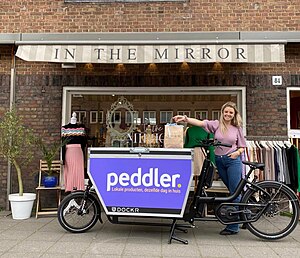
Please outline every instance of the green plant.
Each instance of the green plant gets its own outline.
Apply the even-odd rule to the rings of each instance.
[[[36,142],[36,138],[32,130],[28,128],[24,125],[20,116],[19,116],[16,111],[14,107],[12,110],[6,112],[0,122],[0,156],[4,157],[8,161],[15,167],[17,174],[18,183],[19,191],[19,195],[22,196],[23,194],[23,187],[22,172],[21,167],[27,164],[32,160],[34,153],[33,147],[35,142]]]
[[[62,142],[60,141],[56,141],[50,144],[46,144],[42,138],[38,138],[37,143],[40,148],[41,153],[42,155],[42,159],[47,162],[48,172],[47,170],[47,175],[51,176],[52,174],[52,163],[53,161],[56,157],[59,152],[59,151],[68,141],[68,139],[63,140]]]

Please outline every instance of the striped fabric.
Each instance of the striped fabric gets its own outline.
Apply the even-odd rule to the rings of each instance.
[[[85,129],[83,128],[66,128],[62,127],[61,130],[61,136],[64,137],[81,136],[85,136]]]
[[[212,63],[216,62],[225,63],[264,63],[285,62],[284,44],[264,44],[214,44],[209,45],[205,44],[169,45],[19,45],[16,56],[26,61],[36,61],[62,63],[122,63],[126,64],[131,63],[178,63],[182,62],[195,63]]]

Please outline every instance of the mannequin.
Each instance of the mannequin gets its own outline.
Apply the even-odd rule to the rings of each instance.
[[[71,118],[69,124],[62,126],[61,131],[62,142],[67,138],[67,143],[62,149],[62,156],[64,167],[64,175],[65,191],[67,192],[75,190],[84,190],[84,154],[87,143],[85,128],[83,125],[78,125],[77,122],[76,114],[74,111]]]

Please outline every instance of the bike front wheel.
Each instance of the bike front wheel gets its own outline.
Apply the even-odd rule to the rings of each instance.
[[[81,233],[86,231],[92,228],[96,223],[99,217],[100,208],[97,199],[90,195],[85,198],[84,196],[84,192],[75,192],[65,197],[62,201],[59,207],[58,212],[58,220],[61,226],[68,231],[74,233]]]
[[[294,192],[286,186],[277,182],[266,181],[257,183],[258,189],[248,189],[243,196],[241,203],[249,204],[248,206],[244,205],[248,212],[243,215],[245,220],[258,216],[258,219],[254,222],[246,223],[246,226],[250,232],[259,237],[264,239],[273,240],[282,238],[290,234],[294,230],[298,223],[299,217],[299,204],[298,199]]]

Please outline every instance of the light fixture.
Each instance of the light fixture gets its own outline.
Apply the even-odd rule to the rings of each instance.
[[[147,72],[153,74],[158,73],[158,68],[156,64],[154,63],[150,63],[146,71]]]
[[[215,62],[212,68],[212,71],[217,72],[223,72],[224,70],[222,64],[219,62]]]
[[[92,63],[88,63],[84,65],[84,69],[88,71],[90,71],[94,70],[94,67]]]
[[[124,64],[122,63],[120,63],[116,65],[115,70],[116,72],[121,73],[122,73],[126,72],[126,68]]]
[[[180,66],[180,70],[184,72],[190,71],[190,67],[188,63],[187,62],[183,62]]]

